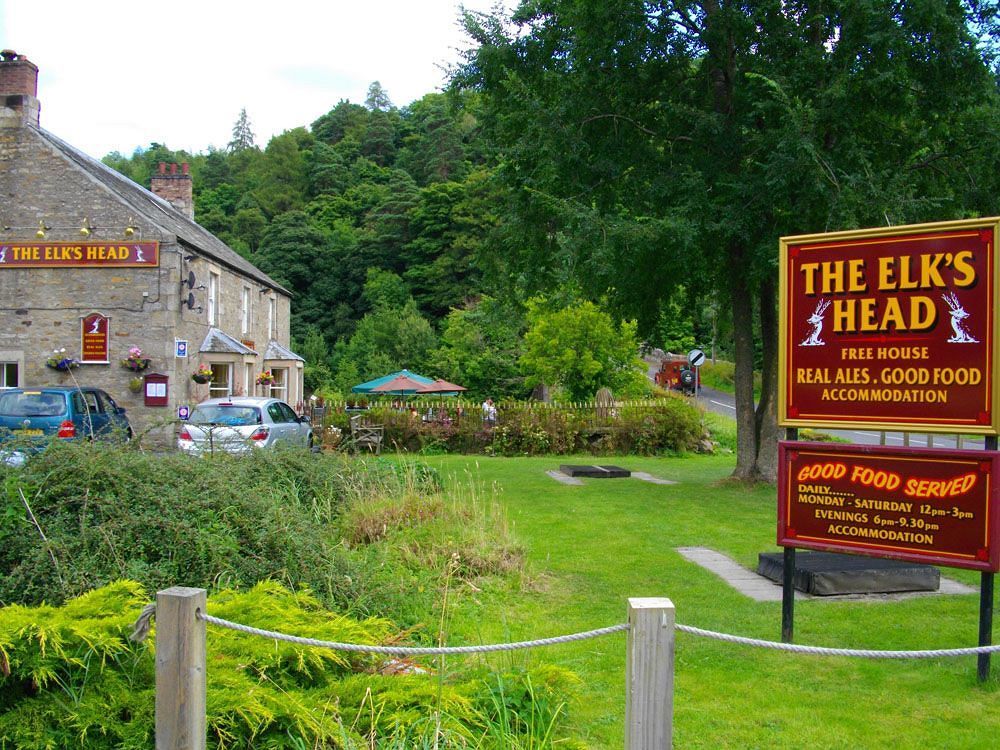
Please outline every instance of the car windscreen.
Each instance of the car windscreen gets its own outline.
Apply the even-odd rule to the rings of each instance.
[[[51,417],[63,415],[66,410],[65,400],[62,394],[56,393],[32,392],[0,393],[0,416],[17,417]]]
[[[189,421],[194,424],[237,426],[255,425],[261,423],[261,416],[260,411],[257,407],[220,404],[197,405],[191,415]]]

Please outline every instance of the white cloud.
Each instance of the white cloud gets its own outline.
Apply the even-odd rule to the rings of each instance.
[[[130,0],[61,1],[47,0],[0,0],[0,48],[16,50],[38,65],[41,126],[96,158],[116,149],[126,154],[153,141],[195,152],[226,145],[240,110],[245,107],[260,145],[281,131],[309,124],[342,99],[363,103],[369,83],[378,80],[398,107],[444,86],[443,66],[454,65],[467,42],[458,25],[459,0],[373,0],[365,2],[287,0],[277,3],[254,0],[175,0],[159,3]],[[493,0],[465,0],[464,7],[474,10],[489,10]]]

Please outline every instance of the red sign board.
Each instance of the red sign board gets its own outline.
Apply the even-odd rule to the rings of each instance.
[[[97,312],[81,318],[81,363],[109,363],[110,319]]]
[[[1000,517],[995,479],[1000,467],[1000,452],[916,449],[787,442],[779,443],[778,545],[885,557],[985,571],[1000,571],[1000,541],[997,530]]]
[[[51,267],[159,267],[159,243],[155,241],[113,243],[109,242],[8,242],[0,244],[0,268]]]
[[[784,426],[861,426],[869,428],[989,434],[1000,433],[1000,415],[997,411],[995,326],[997,275],[995,248],[1000,220],[992,219],[782,238],[780,249],[781,365],[779,369],[779,423]]]

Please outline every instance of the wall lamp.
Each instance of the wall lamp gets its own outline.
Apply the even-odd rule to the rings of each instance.
[[[260,294],[266,294],[272,291],[269,287],[261,287],[259,291]]]
[[[35,234],[38,239],[44,239],[47,231],[51,229],[51,227],[45,224],[44,220],[40,220],[38,225],[38,229]]]
[[[124,230],[124,237],[128,238],[132,237],[135,233],[136,229],[134,217],[130,216],[127,222],[126,226]]]
[[[88,237],[96,227],[91,224],[89,217],[85,217],[78,232],[84,237]]]

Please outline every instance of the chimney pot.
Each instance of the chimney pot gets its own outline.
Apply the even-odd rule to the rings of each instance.
[[[189,163],[184,162],[186,163],[182,163],[181,168],[182,168],[182,172],[185,176],[189,174]]]
[[[177,164],[175,163],[171,163],[170,168],[170,174],[172,175],[176,175],[177,173]]]
[[[160,175],[166,174],[166,163],[164,162],[160,162],[158,166],[158,170]]]

